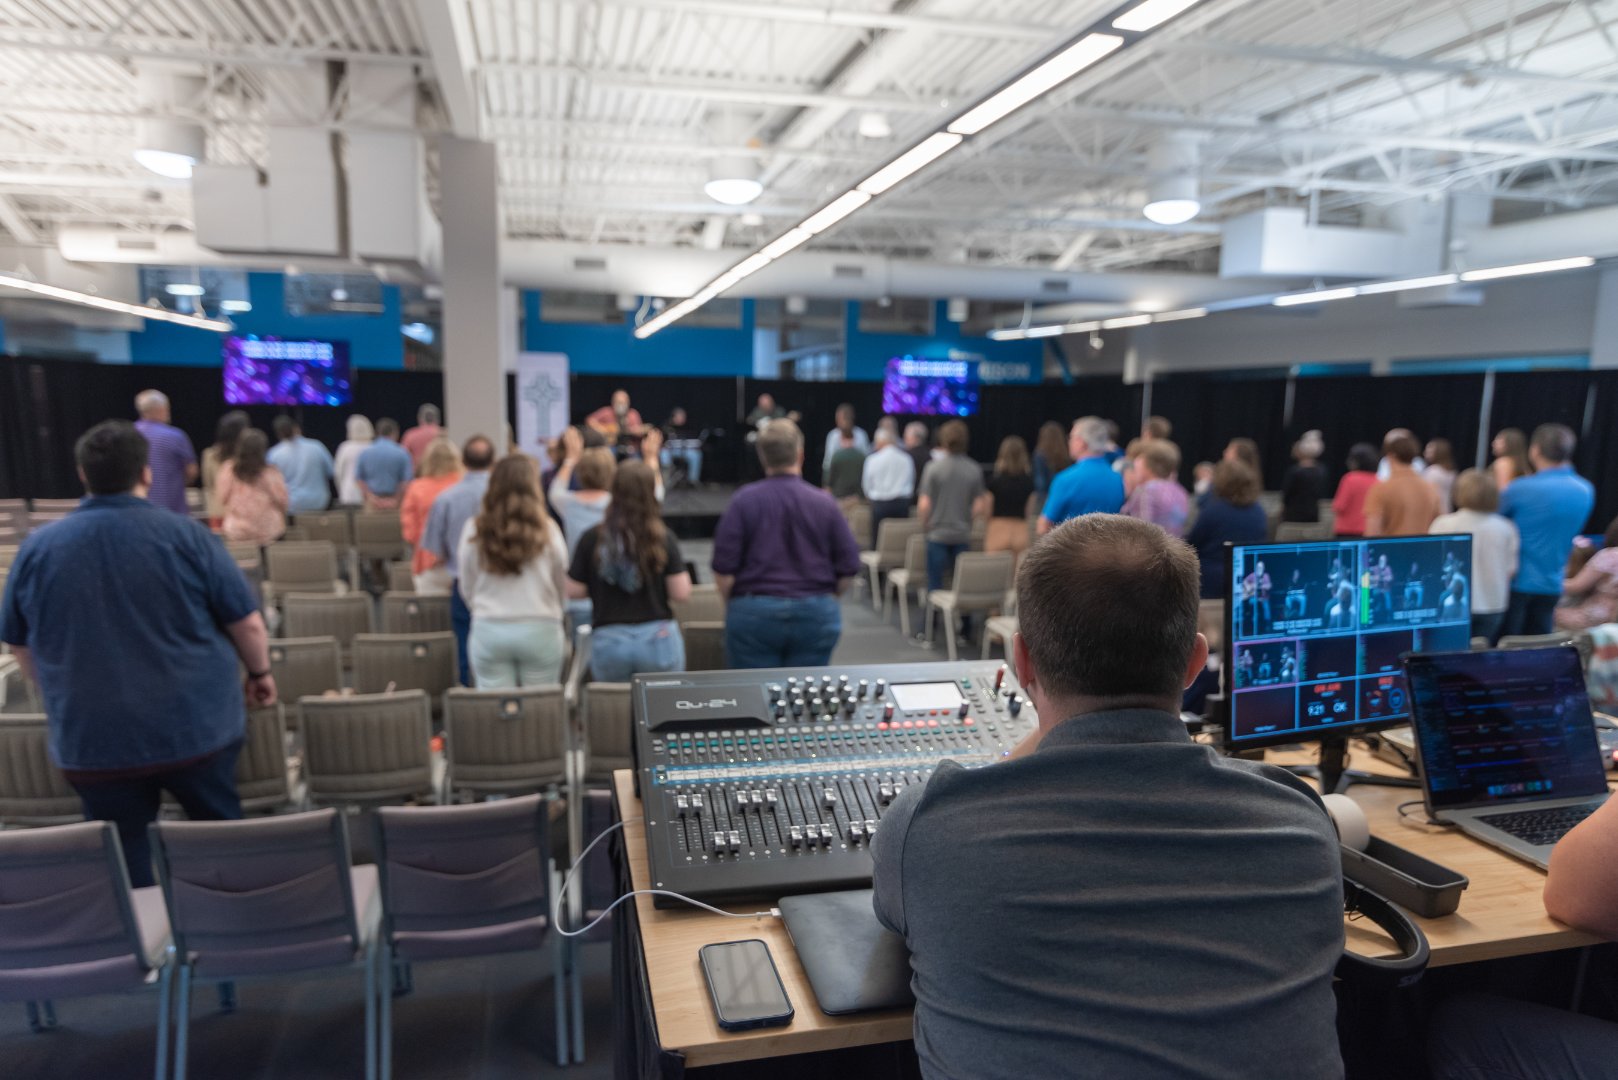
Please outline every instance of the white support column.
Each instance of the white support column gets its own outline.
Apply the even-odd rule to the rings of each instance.
[[[1600,273],[1591,338],[1591,367],[1596,368],[1618,368],[1618,270],[1606,269]]]
[[[497,190],[498,170],[494,144],[444,135],[439,141],[443,240],[443,302],[445,406],[450,433],[458,442],[475,433],[491,437],[500,453],[505,450],[506,400],[504,366],[502,362],[502,286],[500,260],[501,228]]]

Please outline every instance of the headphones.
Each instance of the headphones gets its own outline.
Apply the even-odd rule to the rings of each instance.
[[[1420,980],[1429,961],[1430,947],[1425,935],[1405,911],[1380,895],[1357,883],[1344,878],[1345,913],[1350,916],[1359,915],[1369,919],[1393,939],[1402,954],[1396,957],[1373,958],[1345,950],[1334,971],[1338,979],[1362,986],[1378,986],[1390,989],[1408,987]]]

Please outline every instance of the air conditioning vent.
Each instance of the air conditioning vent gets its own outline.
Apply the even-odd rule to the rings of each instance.
[[[578,257],[573,260],[573,270],[583,272],[604,272],[607,268],[607,262],[605,258],[589,257]]]
[[[832,275],[834,279],[863,279],[865,275],[865,267],[858,265],[834,265]]]
[[[115,247],[122,250],[157,251],[157,241],[150,238],[120,237],[115,238]]]
[[[1044,279],[1039,286],[1042,293],[1050,293],[1065,294],[1069,292],[1069,282],[1065,279]]]

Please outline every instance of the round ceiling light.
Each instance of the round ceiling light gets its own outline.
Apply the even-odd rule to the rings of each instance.
[[[204,129],[199,125],[191,122],[159,118],[146,118],[139,121],[137,147],[133,152],[134,159],[149,171],[164,177],[180,180],[191,178],[194,167],[205,158],[206,139]]]
[[[157,175],[177,180],[190,179],[197,160],[189,155],[153,148],[139,148],[132,153],[136,162]]]
[[[763,191],[763,186],[759,180],[760,168],[757,159],[747,155],[728,155],[712,159],[709,170],[709,178],[704,187],[705,194],[716,202],[731,206],[747,205],[759,198]]]
[[[165,290],[169,295],[183,297],[199,297],[205,295],[205,288],[199,284],[179,282],[166,284]]]
[[[1201,212],[1201,202],[1194,198],[1163,198],[1148,202],[1143,209],[1144,216],[1149,220],[1158,224],[1169,226],[1183,224],[1193,219]]]

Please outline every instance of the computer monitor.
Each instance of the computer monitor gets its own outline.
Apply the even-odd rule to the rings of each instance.
[[[1410,697],[1400,660],[1405,653],[1466,650],[1470,643],[1471,541],[1469,534],[1388,538],[1348,538],[1319,542],[1228,545],[1226,566],[1227,648],[1223,659],[1226,743],[1234,751],[1305,741],[1338,741],[1352,735],[1410,722]]]

